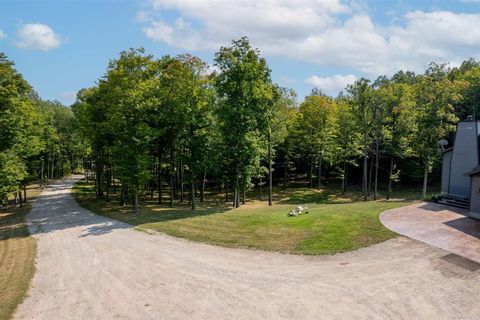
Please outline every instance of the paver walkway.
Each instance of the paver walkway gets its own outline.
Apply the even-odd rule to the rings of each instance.
[[[38,241],[37,268],[28,297],[16,312],[15,319],[206,319],[213,320],[232,319],[480,319],[480,271],[472,272],[442,259],[447,252],[404,237],[400,237],[371,247],[347,253],[330,256],[299,256],[219,247],[187,241],[162,235],[151,235],[133,230],[129,225],[99,216],[79,207],[70,194],[70,190],[77,178],[59,181],[52,185],[35,201],[28,220]]]
[[[390,229],[398,233],[448,251],[480,263],[480,221],[468,217],[466,210],[456,208],[435,203],[421,203],[389,210],[381,214],[380,219],[383,224]]]

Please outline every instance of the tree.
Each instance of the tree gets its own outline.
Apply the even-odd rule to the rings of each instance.
[[[304,102],[300,105],[299,112],[299,117],[297,120],[298,133],[302,139],[302,153],[310,160],[312,169],[316,161],[318,171],[318,188],[321,188],[322,166],[324,161],[333,162],[335,148],[334,144],[335,136],[335,121],[336,106],[334,101],[329,97],[320,93],[314,92],[311,95],[306,97]]]
[[[377,93],[378,101],[382,106],[384,119],[382,131],[384,150],[390,159],[389,164],[387,195],[387,201],[390,197],[392,192],[392,182],[394,178],[399,173],[395,173],[396,164],[396,160],[404,158],[413,155],[413,144],[416,127],[415,126],[415,103],[413,87],[408,83],[387,81],[380,86]]]
[[[274,88],[271,83],[270,71],[264,58],[260,58],[258,49],[252,49],[247,38],[246,37],[233,41],[231,47],[222,47],[215,57],[215,64],[219,69],[219,73],[216,78],[215,85],[219,98],[218,115],[226,156],[229,161],[229,170],[228,175],[231,181],[235,181],[234,207],[239,207],[240,187],[244,190],[250,186],[252,176],[260,165],[262,150],[262,141],[264,137],[261,133],[266,131],[268,122],[268,111],[274,99]]]
[[[358,166],[356,159],[362,155],[362,133],[357,126],[357,119],[353,109],[353,105],[343,96],[339,96],[336,101],[335,126],[335,142],[333,154],[333,161],[340,173],[339,175],[342,181],[341,189],[342,193],[346,192],[348,180],[348,166]]]
[[[275,102],[272,106],[271,114],[268,126],[269,128],[267,143],[268,143],[268,157],[269,193],[268,201],[270,206],[272,205],[273,173],[272,167],[274,163],[274,158],[282,162],[284,178],[284,188],[286,185],[286,173],[290,165],[291,151],[291,146],[289,143],[285,144],[284,142],[289,134],[289,129],[294,125],[294,121],[298,110],[298,104],[296,98],[296,93],[292,90],[285,88],[277,88],[277,94]],[[282,155],[283,150],[283,159],[281,159]],[[278,151],[280,151],[280,157],[278,152]]]
[[[357,118],[357,125],[362,133],[363,147],[363,166],[362,187],[362,191],[364,200],[368,200],[368,164],[369,148],[371,137],[372,120],[373,114],[372,116],[373,90],[369,84],[369,80],[363,78],[356,81],[354,84],[347,87],[347,91],[349,95],[350,100],[349,100],[352,105],[352,109]]]
[[[421,160],[424,166],[424,175],[422,197],[426,197],[428,179],[428,175],[432,168],[433,162],[439,158],[439,148],[438,144],[439,140],[445,137],[451,132],[455,131],[455,124],[458,120],[455,114],[453,105],[460,97],[454,82],[450,81],[446,76],[448,70],[445,66],[432,64],[425,74],[417,79],[415,87],[416,113],[416,128],[415,139],[413,143],[416,154]]]
[[[0,201],[4,202],[8,192],[17,192],[20,188],[21,183],[25,186],[27,174],[27,163],[29,159],[38,155],[43,150],[44,145],[40,135],[41,131],[40,126],[42,122],[41,116],[30,98],[32,92],[32,88],[14,68],[13,62],[9,61],[5,54],[0,53]]]
[[[121,52],[119,59],[110,62],[106,75],[99,85],[99,91],[102,103],[106,106],[109,111],[107,115],[108,133],[114,137],[114,144],[112,148],[118,172],[122,178],[122,183],[133,190],[133,212],[137,215],[139,208],[139,188],[149,179],[151,158],[148,152],[148,148],[153,135],[152,130],[148,123],[148,113],[154,106],[154,100],[152,96],[157,85],[154,75],[156,71],[152,62],[152,57],[145,55],[143,49],[132,50]]]

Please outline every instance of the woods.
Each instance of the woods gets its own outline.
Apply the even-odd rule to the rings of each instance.
[[[73,171],[81,166],[79,159],[83,153],[77,129],[78,123],[72,111],[58,102],[45,101],[41,100],[32,88],[14,68],[13,62],[9,61],[5,54],[0,53],[0,205],[6,205],[8,201],[7,195],[13,194],[15,203],[22,205],[26,200],[26,184],[33,180],[43,183],[44,179],[51,179],[60,177]]]
[[[120,194],[121,205],[131,205],[133,213],[137,214],[142,198],[158,199],[158,204],[174,205],[175,201],[188,202],[192,210],[205,200],[207,188],[224,193],[225,202],[237,208],[246,201],[247,192],[257,188],[260,200],[267,194],[271,206],[274,186],[286,187],[304,183],[319,189],[326,184],[339,184],[342,193],[350,186],[360,185],[363,198],[377,200],[380,189],[390,198],[397,183],[422,185],[425,198],[429,181],[438,182],[439,139],[451,140],[456,121],[477,115],[480,87],[480,64],[471,58],[457,68],[432,63],[423,75],[401,70],[390,78],[382,76],[373,81],[363,78],[350,85],[336,97],[328,96],[316,88],[301,103],[293,90],[281,87],[273,82],[267,62],[245,37],[219,49],[215,55],[213,67],[191,55],[153,57],[141,49],[129,49],[109,63],[105,74],[93,87],[80,90],[71,109],[56,102],[42,101],[3,53],[0,60],[0,198],[5,204],[8,194],[14,194],[22,202],[21,189],[28,181],[59,177],[83,168],[87,178],[95,181],[96,196],[109,201],[112,194]]]

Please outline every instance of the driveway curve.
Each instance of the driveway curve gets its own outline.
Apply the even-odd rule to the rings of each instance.
[[[28,219],[31,230],[38,241],[36,264],[37,270],[27,297],[15,314],[14,319],[445,319],[478,319],[480,315],[480,271],[473,272],[440,259],[447,253],[443,250],[403,237],[353,252],[329,256],[299,256],[219,247],[186,241],[159,234],[151,235],[133,230],[130,225],[96,215],[79,207],[70,194],[71,188],[79,176],[52,183],[35,202]]]
[[[393,231],[416,240],[418,240],[433,246],[438,247],[473,261],[480,265],[480,221],[468,217],[468,211],[466,210],[431,202],[422,202],[413,205],[391,209],[386,211],[381,214],[380,219],[385,226]]]

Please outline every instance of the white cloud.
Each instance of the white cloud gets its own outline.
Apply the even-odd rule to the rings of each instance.
[[[261,1],[239,0],[224,1],[206,0],[149,0],[151,8],[146,8],[141,15],[150,17],[142,30],[146,36],[154,41],[160,41],[185,50],[215,50],[244,35],[249,37],[253,45],[259,48],[266,55],[282,56],[332,67],[339,66],[353,69],[362,74],[373,77],[380,74],[390,74],[400,69],[422,71],[432,61],[461,61],[477,54],[480,43],[480,14],[455,13],[447,11],[414,11],[393,19],[388,25],[377,25],[360,7],[337,0],[277,0]],[[167,20],[166,12],[180,17],[173,21]]]
[[[0,30],[0,40],[6,38],[7,35],[6,34],[4,31]]]
[[[43,24],[33,23],[35,24],[23,24],[18,31],[19,40],[17,43],[17,47],[25,49],[47,51],[56,48],[60,46],[62,42],[59,35],[54,32],[50,26]]]
[[[347,85],[353,84],[357,79],[356,75],[349,74],[347,75],[336,75],[325,77],[321,77],[314,75],[304,81],[309,84],[310,84],[314,87],[320,89],[327,94],[334,96],[336,96],[339,92],[347,87]]]
[[[144,27],[142,30],[147,37],[155,41],[160,41],[176,47],[191,50],[197,50],[203,47],[199,33],[187,22],[181,18],[177,18],[172,26],[162,21],[152,21],[148,27]]]
[[[228,44],[232,39],[247,35],[252,39],[265,40],[273,45],[279,41],[294,39],[314,32],[320,28],[324,28],[334,22],[330,14],[339,13],[349,13],[349,8],[341,4],[339,0],[300,0],[292,1],[284,0],[262,1],[239,0],[225,1],[193,0],[150,0],[153,12],[157,14],[158,20],[149,24],[143,31],[152,40],[170,42],[162,40],[163,36],[158,36],[154,34],[165,32],[163,16],[164,11],[180,11],[182,24],[175,21],[169,24],[175,36],[173,40],[181,40],[185,35],[190,39],[186,42],[194,45],[191,49],[217,49],[222,45]],[[185,31],[192,31],[191,24],[196,26],[194,35]],[[180,47],[185,46],[185,42],[180,41]],[[160,23],[162,27],[158,28]]]

